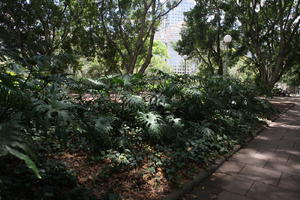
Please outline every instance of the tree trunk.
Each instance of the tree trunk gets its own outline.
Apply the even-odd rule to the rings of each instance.
[[[147,57],[146,57],[144,62],[142,66],[139,71],[139,73],[143,74],[149,65],[151,61],[153,55],[152,54],[153,49],[154,37],[155,33],[155,29],[154,26],[151,32],[150,43],[148,48]]]
[[[137,59],[137,55],[139,54],[133,54],[135,55],[131,55],[129,60],[128,61],[126,69],[126,74],[132,74],[134,73],[134,69],[136,65]]]
[[[278,82],[281,77],[281,75],[275,71],[274,71],[269,74],[267,70],[267,69],[271,67],[260,67],[260,72],[259,77],[260,83],[259,87],[263,90],[261,92],[266,95],[270,95],[272,90],[277,82]]]
[[[154,40],[155,30],[155,22],[154,18],[155,20],[156,6],[156,0],[154,0],[153,4],[152,5],[152,9],[151,13],[153,18],[152,23],[153,24],[150,31],[150,43],[147,51],[147,55],[144,62],[139,71],[139,73],[143,74],[149,65],[151,61],[153,54],[152,56]]]

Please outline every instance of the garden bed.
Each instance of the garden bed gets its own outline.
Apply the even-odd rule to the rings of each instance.
[[[29,198],[32,193],[26,193],[26,186],[21,192],[19,186],[25,184],[30,191],[36,187],[47,191],[31,197],[32,200],[45,198],[59,199],[62,194],[67,199],[82,199],[78,192],[92,194],[98,199],[112,200],[119,199],[142,199],[157,200],[163,198],[172,191],[182,186],[202,171],[210,167],[217,160],[234,150],[235,146],[246,143],[252,135],[253,128],[263,123],[277,112],[267,101],[255,97],[255,89],[234,79],[225,79],[221,77],[204,78],[197,76],[172,76],[167,74],[158,76],[132,76],[104,78],[97,81],[90,81],[68,82],[46,86],[44,93],[32,94],[36,98],[29,98],[24,116],[23,129],[39,158],[35,160],[42,179],[38,179],[28,170],[21,174],[15,174],[11,177],[5,172],[9,167],[0,172],[0,183],[5,189],[1,191],[4,199],[11,196],[10,192],[17,185],[19,189],[15,189],[20,196],[24,192]],[[86,93],[96,97],[92,102],[85,98]],[[20,185],[11,183],[12,178],[19,181]],[[118,100],[112,99],[112,95],[117,96]],[[33,165],[27,163],[31,170]],[[33,182],[35,187],[30,187]]]
[[[75,171],[77,176],[78,182],[82,185],[92,190],[97,199],[110,198],[108,197],[118,196],[123,199],[138,200],[144,199],[151,200],[158,200],[163,199],[170,193],[176,190],[187,183],[199,174],[204,173],[206,169],[212,166],[204,166],[200,164],[190,163],[187,164],[188,168],[183,169],[177,172],[178,178],[176,182],[168,181],[162,169],[158,170],[155,174],[147,172],[147,162],[140,167],[127,171],[113,173],[107,180],[102,180],[99,177],[99,173],[109,161],[101,162],[93,161],[83,152],[81,153],[66,153],[54,156],[54,158],[66,164],[67,166]],[[279,113],[275,113],[269,118],[274,119],[278,117],[280,113],[284,112],[293,105],[292,103],[274,98],[275,99],[268,99]],[[253,127],[252,128],[252,132],[257,132],[266,125],[258,125]],[[219,160],[217,156],[215,160]]]

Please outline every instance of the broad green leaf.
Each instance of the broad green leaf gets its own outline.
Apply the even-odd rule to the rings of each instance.
[[[41,177],[39,173],[38,169],[34,162],[30,159],[30,157],[20,152],[19,151],[8,146],[6,146],[7,151],[11,154],[22,160],[26,163],[27,167],[31,169],[38,178],[41,179]]]

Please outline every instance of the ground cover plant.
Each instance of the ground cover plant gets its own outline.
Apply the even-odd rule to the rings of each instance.
[[[0,200],[41,199],[150,199],[159,199],[188,179],[211,164],[217,158],[231,150],[235,144],[243,144],[252,133],[252,129],[276,112],[269,103],[256,96],[264,94],[273,95],[271,89],[280,78],[292,86],[299,86],[299,80],[299,0],[275,1],[268,0],[254,3],[250,1],[205,1],[197,0],[195,8],[186,14],[186,26],[182,33],[182,40],[175,44],[179,53],[185,56],[185,69],[189,68],[189,61],[197,60],[198,75],[180,75],[163,73],[157,69],[172,73],[171,67],[167,64],[168,48],[163,42],[155,41],[155,35],[163,21],[183,0],[116,0],[105,1],[91,0],[2,0],[0,6]],[[225,34],[232,34],[232,43],[225,49],[221,41]],[[228,77],[221,77],[225,67],[229,69]],[[240,77],[245,82],[229,77],[234,75]]]
[[[169,75],[158,71],[150,75],[113,75],[100,77],[96,79],[75,79],[68,75],[51,71],[58,64],[53,57],[35,57],[35,67],[7,56],[2,57],[0,91],[0,146],[1,150],[0,195],[2,199],[149,199],[159,199],[184,179],[192,176],[194,171],[205,168],[215,159],[231,150],[235,144],[242,144],[251,134],[251,128],[275,111],[268,102],[255,97],[255,88],[234,79],[215,76],[204,78],[200,76],[178,75]]]

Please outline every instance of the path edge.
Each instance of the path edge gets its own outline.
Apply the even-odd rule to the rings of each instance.
[[[191,191],[192,191],[192,189],[198,185],[212,174],[226,161],[234,154],[242,148],[243,146],[239,145],[235,145],[232,151],[224,155],[219,159],[216,160],[214,164],[209,167],[204,171],[201,172],[190,181],[184,184],[181,188],[174,191],[167,195],[163,200],[177,200],[187,193]],[[283,115],[288,112],[291,108],[295,106],[295,104],[294,103],[290,103],[290,104],[287,108],[277,115],[272,118],[270,122],[265,125],[262,126],[253,132],[253,136],[248,138],[245,143],[249,143],[251,141],[264,130],[273,122],[274,122],[278,119]]]

